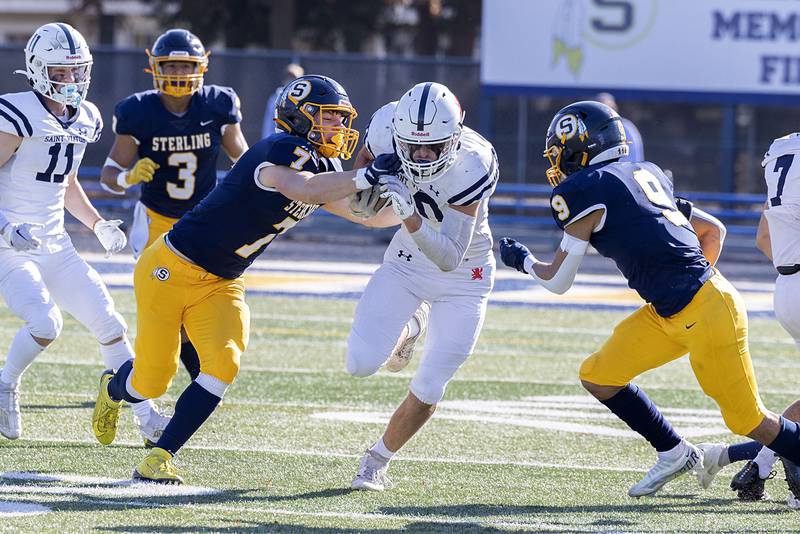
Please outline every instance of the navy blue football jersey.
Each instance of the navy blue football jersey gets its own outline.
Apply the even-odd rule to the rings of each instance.
[[[552,214],[560,228],[601,207],[605,208],[605,216],[597,230],[591,235],[590,242],[600,254],[613,260],[634,290],[646,301],[652,304],[659,315],[668,317],[682,310],[712,273],[711,267],[704,257],[697,237],[686,217],[676,206],[672,184],[659,167],[649,162],[634,163],[619,162],[592,166],[572,175],[555,187],[551,197]]]
[[[131,95],[117,104],[114,115],[113,129],[116,134],[129,135],[137,140],[139,158],[149,157],[160,166],[151,182],[141,184],[141,203],[161,215],[178,219],[204,198],[216,186],[216,165],[224,126],[242,121],[239,100],[234,90],[228,87],[211,85],[203,87],[192,96],[188,110],[181,117],[170,112],[164,107],[157,91],[152,90]]]
[[[292,227],[319,207],[287,198],[276,190],[264,187],[256,178],[260,170],[267,165],[289,166],[295,169],[315,173],[328,171],[328,161],[319,157],[311,144],[305,139],[285,133],[278,133],[261,140],[244,153],[217,188],[177,222],[169,233],[168,238],[173,247],[207,271],[221,277],[231,279],[239,277],[276,237]]]

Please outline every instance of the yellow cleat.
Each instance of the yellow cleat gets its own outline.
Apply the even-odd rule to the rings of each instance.
[[[178,473],[172,462],[173,455],[167,451],[161,448],[155,447],[133,472],[133,479],[150,483],[171,484],[183,484],[183,479]]]
[[[99,394],[96,402],[92,420],[92,427],[97,440],[104,445],[108,445],[112,443],[115,438],[117,430],[121,401],[114,401],[108,394],[107,386],[114,375],[112,371],[106,369],[101,376],[100,381]]]

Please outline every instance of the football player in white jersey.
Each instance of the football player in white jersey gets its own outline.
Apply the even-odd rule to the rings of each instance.
[[[756,239],[756,247],[772,261],[778,273],[774,294],[774,309],[777,320],[792,337],[800,350],[800,232],[800,133],[793,133],[773,141],[762,162],[767,188],[767,200],[759,222]],[[705,443],[698,445],[704,450],[706,459],[704,471],[700,473],[700,483],[704,488],[709,486],[714,476],[723,466],[740,461],[748,460],[746,464],[733,478],[730,485],[737,493],[739,499],[748,501],[766,499],[765,481],[775,475],[773,468],[778,458],[772,450],[756,442],[746,442],[734,445]],[[792,508],[800,508],[800,478],[796,471],[784,468],[790,491],[789,504]],[[784,414],[789,420],[800,421],[800,401],[793,404]]]
[[[108,254],[120,251],[127,244],[118,220],[104,220],[90,203],[77,179],[77,172],[87,145],[99,139],[103,123],[97,107],[85,99],[91,76],[92,56],[82,35],[66,23],[51,23],[37,28],[25,47],[25,71],[16,71],[26,76],[33,90],[0,95],[0,258],[0,294],[10,310],[25,321],[13,339],[0,374],[0,435],[16,440],[21,434],[19,391],[21,376],[38,354],[59,336],[63,323],[60,307],[67,311],[87,328],[97,340],[106,366],[114,369],[134,356],[126,335],[127,328],[97,272],[78,255],[64,227],[64,208],[93,231]],[[139,412],[141,429],[145,438],[154,441],[167,421],[151,405]]]
[[[402,223],[385,253],[384,262],[370,280],[358,304],[348,341],[346,369],[352,376],[365,377],[374,374],[385,362],[388,369],[396,372],[407,365],[415,342],[426,326],[429,308],[430,319],[424,353],[407,395],[393,415],[382,437],[365,452],[351,488],[380,491],[392,486],[386,474],[391,457],[430,419],[451,378],[472,352],[484,320],[488,296],[493,286],[495,267],[492,236],[487,222],[488,200],[498,181],[498,162],[492,145],[477,133],[463,125],[464,113],[455,95],[443,84],[427,82],[413,86],[399,101],[386,104],[373,115],[356,166],[364,165],[379,154],[396,152],[402,164],[402,177],[382,185],[383,194]]]

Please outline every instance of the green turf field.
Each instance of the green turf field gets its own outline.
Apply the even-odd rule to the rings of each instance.
[[[253,314],[251,338],[237,383],[230,389],[224,403],[175,460],[188,485],[180,487],[130,485],[127,478],[144,454],[128,408],[124,409],[116,444],[105,448],[96,443],[91,431],[91,414],[102,364],[96,345],[80,325],[68,318],[62,336],[37,360],[22,382],[23,438],[14,442],[0,439],[0,532],[399,532],[745,532],[785,532],[798,529],[800,515],[786,507],[787,489],[781,473],[767,485],[771,502],[740,504],[727,486],[737,467],[726,467],[705,493],[689,475],[671,482],[657,497],[633,500],[626,491],[654,461],[654,453],[582,391],[575,376],[581,360],[601,343],[623,314],[572,309],[490,307],[476,352],[455,377],[436,416],[393,462],[389,472],[397,488],[379,495],[349,491],[361,452],[379,436],[388,417],[405,394],[417,361],[404,372],[356,380],[344,372],[344,350],[354,301],[253,297],[248,298]],[[678,427],[695,441],[736,441],[724,431],[713,402],[702,394],[685,359],[643,376],[638,381]],[[759,381],[766,406],[778,410],[789,404],[796,394],[800,359],[789,338],[772,318],[751,320],[752,347]],[[0,346],[4,351],[21,322],[1,309]],[[120,311],[134,324],[132,292],[113,292]],[[164,403],[169,407],[188,381],[181,370]],[[18,512],[39,510],[42,514],[14,516]]]

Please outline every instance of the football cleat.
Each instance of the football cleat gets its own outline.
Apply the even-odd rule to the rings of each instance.
[[[699,484],[703,489],[707,489],[711,484],[716,475],[722,468],[719,464],[719,459],[722,454],[727,448],[727,444],[717,443],[702,443],[697,446],[703,453],[703,462],[701,468],[696,469],[695,473],[698,479]]]
[[[738,499],[744,501],[755,501],[764,500],[768,498],[765,488],[765,481],[774,477],[776,472],[772,471],[766,479],[759,478],[759,468],[757,463],[751,460],[747,462],[743,468],[732,478],[730,485],[731,490],[737,491]]]
[[[138,427],[140,435],[143,439],[146,448],[154,448],[166,427],[170,421],[171,417],[161,413],[155,406],[145,418],[139,418],[134,413],[134,420]]]
[[[99,391],[93,414],[92,425],[93,431],[97,439],[101,444],[106,445],[111,444],[115,439],[118,423],[121,401],[115,401],[111,399],[108,393],[108,384],[115,374],[110,370],[106,370],[101,374]]]
[[[419,330],[416,335],[410,336],[405,333],[401,336],[392,353],[386,362],[385,367],[392,372],[398,372],[405,368],[411,361],[417,340],[424,334],[427,328],[428,318],[431,306],[428,302],[423,301],[411,318],[417,322]]]
[[[387,474],[389,460],[369,450],[367,450],[360,460],[360,464],[358,473],[351,483],[351,488],[356,490],[381,491],[394,487]]]
[[[787,484],[791,493],[788,499],[788,504],[791,509],[800,509],[800,467],[796,464],[785,458],[781,458],[784,468],[785,476]]]
[[[19,400],[19,385],[14,385],[3,382],[0,378],[0,434],[9,439],[18,439],[21,434],[21,418]]]
[[[161,448],[156,447],[151,449],[148,455],[133,472],[133,479],[150,483],[183,485],[183,479],[178,473],[172,462],[173,455],[167,451]]]
[[[676,459],[672,460],[660,457],[658,459],[654,465],[645,475],[641,481],[631,487],[628,492],[629,496],[634,497],[639,497],[653,495],[667,483],[677,477],[690,471],[703,468],[703,452],[692,444],[684,441],[685,449],[683,453]]]

